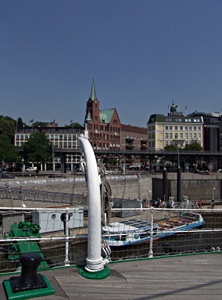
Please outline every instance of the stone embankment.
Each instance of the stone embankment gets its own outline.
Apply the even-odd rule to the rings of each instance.
[[[107,180],[111,186],[113,198],[135,200],[133,199],[147,200],[161,198],[163,198],[163,174],[151,175],[147,172],[147,174],[107,175]],[[1,181],[0,187],[4,188],[8,187],[18,189],[25,190],[29,189],[34,191],[50,193],[64,193],[70,195],[79,195],[85,197],[87,196],[87,187],[85,177],[80,175],[77,176],[66,174],[66,178],[48,178],[42,176],[34,177],[19,178],[10,180],[5,179]],[[183,173],[181,179],[181,196],[185,195],[188,196],[189,200],[194,201],[202,199],[206,202],[212,201],[212,196],[217,202],[221,202],[221,190],[222,174],[215,174],[207,176],[201,176],[197,174],[189,173]],[[168,186],[169,196],[177,197],[177,175],[171,172],[168,176]],[[1,199],[1,203],[3,203],[3,198],[0,194]]]
[[[36,178],[32,177],[23,179],[18,179],[1,181],[1,187],[0,191],[3,190],[4,192],[4,197],[0,195],[1,197],[1,202],[3,206],[8,205],[11,198],[25,198],[25,192],[28,190],[39,192],[54,193],[65,193],[69,203],[69,197],[67,197],[67,194],[74,195],[87,196],[87,185],[84,176],[75,176],[77,177],[57,178],[46,178],[40,177]],[[129,200],[138,199],[151,199],[152,179],[148,176],[141,177],[137,175],[129,175],[125,176],[119,175],[113,176],[107,176],[107,180],[111,186],[112,192],[112,197],[120,199],[131,199]],[[30,206],[32,206],[38,202],[38,197],[34,198],[33,196],[34,203]],[[16,188],[18,196],[12,196],[12,189],[14,194]],[[11,200],[9,205],[16,206],[11,204]]]

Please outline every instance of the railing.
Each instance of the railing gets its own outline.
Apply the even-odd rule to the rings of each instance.
[[[7,187],[0,187],[0,199],[7,199],[12,201],[17,200],[23,200],[23,202],[29,201],[34,202],[36,201],[41,202],[49,203],[62,204],[62,203],[67,204],[67,203],[79,205],[79,204],[84,205],[88,202],[86,196],[78,194],[63,193],[55,192],[43,191],[39,191],[31,189],[27,189],[13,188],[9,186],[5,186]]]
[[[88,221],[87,217],[84,213],[83,207],[78,206],[75,208],[60,208],[56,209],[48,208],[42,208],[0,207],[1,216],[0,253],[0,273],[14,271],[19,267],[18,255],[25,251],[40,251],[46,260],[49,267],[59,266],[73,264],[84,264],[87,256],[87,237]],[[142,220],[148,223],[150,227],[149,232],[149,238],[133,243],[111,246],[111,261],[118,261],[128,259],[134,259],[147,258],[171,255],[180,255],[190,253],[198,253],[220,251],[222,250],[222,208],[210,208],[209,206],[199,209],[138,208],[112,209],[111,223],[115,223],[117,229],[117,223],[132,223],[132,220]],[[160,224],[160,220],[164,220],[166,223],[179,215],[184,217],[188,213],[195,215],[197,221],[200,214],[205,222],[196,228],[184,227],[182,231],[178,226],[168,230],[168,235],[164,235],[164,230],[160,228],[158,230],[159,236],[157,236],[156,224]],[[141,226],[141,230],[126,237],[126,232],[122,232],[120,240],[125,241],[134,241],[138,234],[145,234]],[[32,223],[37,224],[41,227],[40,234],[36,234],[36,227],[32,228]],[[115,231],[110,235],[110,239],[117,235]],[[21,224],[19,231],[14,223]],[[34,235],[27,233],[33,229]]]

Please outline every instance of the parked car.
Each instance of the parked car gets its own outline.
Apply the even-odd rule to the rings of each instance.
[[[37,167],[29,167],[25,170],[28,172],[37,172]]]
[[[3,172],[1,176],[1,178],[15,178],[15,176],[6,172]]]
[[[50,178],[65,178],[67,177],[61,174],[51,174],[47,177]]]

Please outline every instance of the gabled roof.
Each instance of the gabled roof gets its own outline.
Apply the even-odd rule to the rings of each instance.
[[[113,116],[115,109],[113,108],[111,109],[101,110],[100,113],[100,122],[102,123],[106,123],[106,124],[110,123],[111,120]]]

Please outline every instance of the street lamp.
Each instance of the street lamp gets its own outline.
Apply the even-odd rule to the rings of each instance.
[[[181,176],[180,161],[179,148],[177,144],[176,146],[178,158],[178,162],[177,175],[177,202],[179,202],[180,204],[181,200]]]
[[[24,167],[24,158],[22,158],[22,175],[23,177]]]
[[[213,187],[213,199],[214,201],[215,191],[215,187]]]
[[[177,148],[175,149],[177,149],[178,161],[178,170],[180,167],[180,157],[178,145],[177,144]]]
[[[152,198],[151,197],[151,192],[152,194],[151,190],[148,190],[148,207],[151,207],[151,202]]]

